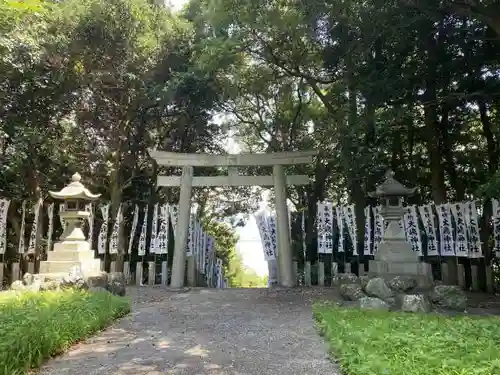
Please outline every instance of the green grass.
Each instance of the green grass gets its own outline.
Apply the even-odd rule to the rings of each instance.
[[[312,308],[320,333],[329,341],[333,359],[338,360],[344,374],[350,375],[500,375],[500,318],[490,317],[449,317],[433,315],[370,311],[317,304]]]
[[[18,294],[11,292],[0,293],[0,375],[19,375],[28,373],[29,369],[39,367],[44,360],[65,350],[73,344],[110,324],[115,319],[124,315],[130,311],[130,305],[127,299],[116,297],[108,293],[91,293],[80,291],[67,290],[38,293],[27,292]]]

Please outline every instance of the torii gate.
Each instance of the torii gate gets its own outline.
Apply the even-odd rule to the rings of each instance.
[[[277,230],[278,260],[280,284],[285,287],[293,287],[296,283],[293,267],[289,228],[289,222],[287,204],[286,185],[306,185],[310,183],[308,175],[295,175],[285,176],[284,165],[309,164],[313,162],[313,157],[317,155],[317,151],[287,152],[256,154],[217,155],[192,153],[180,153],[156,151],[150,151],[150,155],[161,166],[182,167],[182,176],[158,176],[157,186],[168,187],[180,187],[179,207],[170,286],[174,288],[182,288],[184,284],[184,279],[186,255],[185,250],[189,227],[191,205],[192,187],[241,186],[274,186],[277,218]],[[273,166],[273,174],[257,176],[238,175],[237,168],[246,166]],[[228,176],[193,176],[193,167],[228,167]]]

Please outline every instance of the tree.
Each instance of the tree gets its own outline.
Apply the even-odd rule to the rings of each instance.
[[[477,16],[488,7],[495,18],[494,2],[419,2],[425,5],[435,5],[432,19],[418,7],[409,7],[407,3],[377,1],[306,2],[286,0],[260,2],[208,1],[194,0],[190,3],[190,20],[207,35],[206,56],[236,54],[244,59],[224,61],[231,83],[229,97],[220,107],[231,113],[230,124],[246,142],[248,149],[269,149],[292,150],[296,148],[315,147],[321,150],[318,164],[310,172],[315,178],[314,194],[307,193],[303,202],[304,192],[290,190],[298,209],[308,206],[310,215],[314,218],[316,201],[327,197],[355,203],[358,229],[364,225],[363,207],[370,202],[366,194],[373,189],[387,167],[393,167],[400,181],[420,188],[415,203],[471,199],[497,173],[498,165],[498,43]],[[467,5],[475,14],[460,14],[441,11]],[[284,135],[274,131],[282,124],[290,127]],[[305,134],[300,137],[291,142],[290,134]],[[362,246],[362,230],[357,242]],[[296,92],[288,96],[291,88],[296,88]]]

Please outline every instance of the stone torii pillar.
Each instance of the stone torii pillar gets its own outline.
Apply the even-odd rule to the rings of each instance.
[[[192,187],[239,186],[274,186],[276,202],[278,253],[280,285],[287,287],[294,287],[296,283],[293,267],[292,252],[290,243],[289,220],[288,215],[286,185],[306,185],[310,183],[308,176],[302,175],[295,175],[285,176],[284,165],[309,164],[313,162],[313,157],[317,155],[317,151],[287,152],[260,154],[214,155],[206,154],[190,154],[154,151],[150,151],[150,155],[160,166],[183,167],[182,176],[158,176],[157,186],[180,187],[179,215],[175,237],[175,243],[171,279],[171,288],[180,288],[184,286],[185,263],[186,258],[185,251],[189,226]],[[238,175],[237,167],[247,167],[250,166],[273,166],[273,175],[255,176]],[[193,177],[193,167],[228,167],[228,176],[205,176]]]

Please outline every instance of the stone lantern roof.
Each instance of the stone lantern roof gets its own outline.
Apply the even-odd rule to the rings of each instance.
[[[400,197],[409,196],[414,194],[417,188],[408,188],[403,185],[398,181],[394,179],[394,173],[392,170],[388,170],[385,175],[385,180],[378,186],[376,188],[375,192],[368,193],[369,196],[374,198],[385,197]]]
[[[97,200],[102,194],[92,194],[81,182],[81,177],[79,173],[75,173],[71,179],[71,183],[58,192],[49,191],[49,193],[53,198],[58,199],[65,200],[74,199],[89,201]]]

